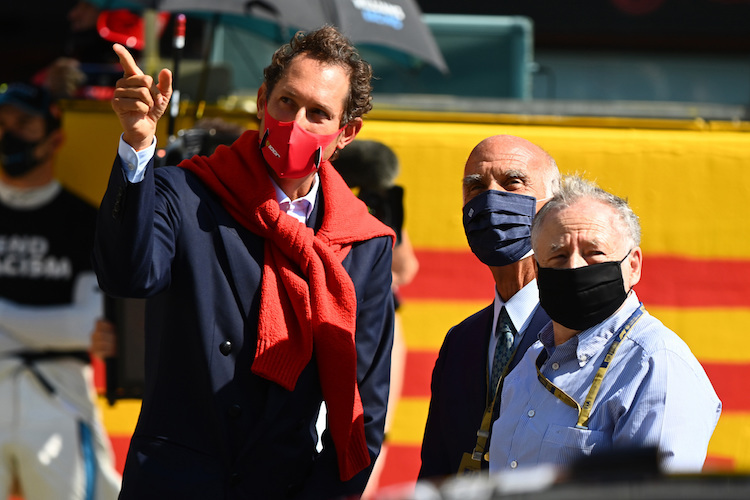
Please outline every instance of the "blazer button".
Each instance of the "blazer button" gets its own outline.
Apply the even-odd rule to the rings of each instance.
[[[237,404],[234,404],[229,407],[228,411],[228,415],[233,418],[236,418],[240,416],[242,412],[241,406]]]
[[[227,356],[231,353],[233,348],[232,344],[230,340],[226,340],[220,344],[219,349],[221,353],[225,356]]]

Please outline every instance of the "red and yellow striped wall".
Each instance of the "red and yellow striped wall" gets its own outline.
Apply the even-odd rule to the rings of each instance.
[[[377,111],[377,106],[359,137],[384,141],[396,151],[402,163],[398,183],[405,187],[406,225],[422,266],[415,281],[403,289],[402,318],[407,349],[403,394],[397,401],[381,485],[414,482],[420,464],[419,451],[428,406],[430,374],[445,332],[453,325],[493,300],[492,281],[489,271],[468,251],[461,223],[461,179],[464,162],[473,146],[487,136],[503,133],[521,136],[544,147],[557,161],[563,173],[580,172],[616,194],[627,197],[642,221],[644,266],[642,282],[635,289],[649,310],[686,341],[704,366],[725,407],[709,448],[708,467],[737,472],[750,472],[750,398],[740,386],[750,378],[750,351],[744,330],[750,327],[750,128],[747,123],[708,123],[701,121],[673,121],[481,115],[412,113]],[[68,109],[65,124],[70,136],[58,171],[61,178],[94,201],[102,196],[120,129],[109,109],[84,109]],[[121,401],[112,409],[103,404],[105,421],[116,448],[120,466],[138,411],[138,401]]]
[[[419,448],[428,407],[430,374],[444,335],[450,327],[491,302],[493,295],[491,274],[469,251],[461,224],[461,180],[464,162],[474,145],[487,136],[503,133],[521,136],[543,147],[554,157],[563,173],[583,173],[606,189],[628,198],[643,225],[644,272],[636,291],[651,312],[686,341],[705,368],[723,403],[723,413],[709,448],[709,467],[735,471],[750,471],[750,398],[740,387],[750,376],[750,349],[742,333],[750,319],[750,129],[741,124],[604,119],[577,120],[552,117],[525,124],[522,117],[477,117],[454,116],[452,121],[416,112],[412,118],[369,120],[359,137],[381,140],[391,146],[401,159],[402,167],[398,182],[405,187],[406,225],[422,266],[416,280],[403,289],[402,317],[408,352],[403,394],[396,407],[383,483],[413,482],[419,467]]]

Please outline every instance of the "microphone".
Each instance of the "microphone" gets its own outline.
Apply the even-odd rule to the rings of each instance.
[[[393,186],[394,181],[399,172],[399,163],[396,154],[386,145],[380,142],[371,140],[355,140],[338,152],[338,157],[331,162],[350,188],[359,188],[366,191],[384,192]]]
[[[355,140],[338,152],[340,156],[331,162],[349,187],[359,189],[357,196],[367,205],[370,213],[382,222],[393,229],[397,237],[397,245],[401,240],[401,233],[404,219],[403,198],[403,188],[393,183],[399,172],[399,163],[395,152],[381,142],[369,140]]]

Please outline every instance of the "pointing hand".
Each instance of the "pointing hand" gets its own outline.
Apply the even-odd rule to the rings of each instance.
[[[128,50],[120,44],[114,44],[113,49],[118,56],[124,72],[123,77],[117,81],[112,102],[113,109],[117,114],[124,132],[123,139],[137,151],[145,148],[151,145],[156,131],[156,126],[158,121],[167,109],[172,92],[172,72],[166,68],[161,70],[158,77],[158,83],[154,84],[153,78],[143,73]]]

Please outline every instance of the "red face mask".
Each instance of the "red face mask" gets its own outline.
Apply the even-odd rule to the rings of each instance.
[[[260,148],[266,161],[273,169],[280,178],[302,178],[316,171],[323,160],[323,150],[340,134],[344,127],[334,133],[326,135],[316,134],[306,131],[294,121],[286,122],[280,122],[272,117],[265,106],[264,111],[264,121],[266,129],[260,141]]]

